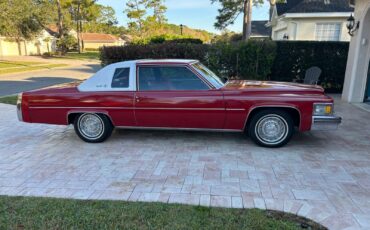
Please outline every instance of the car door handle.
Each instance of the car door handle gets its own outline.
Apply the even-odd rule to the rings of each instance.
[[[137,103],[140,102],[140,97],[139,96],[135,96],[135,100]]]

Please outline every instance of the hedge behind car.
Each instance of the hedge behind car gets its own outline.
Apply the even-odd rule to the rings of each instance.
[[[242,79],[285,81],[290,82],[304,79],[305,70],[313,66],[319,66],[323,71],[319,83],[325,88],[327,92],[340,93],[343,87],[349,44],[345,42],[318,42],[290,41],[278,42],[267,40],[251,40],[247,42],[203,44],[185,43],[168,42],[160,44],[136,45],[132,45],[116,47],[104,47],[100,50],[102,65],[106,65],[117,62],[130,60],[143,59],[155,59],[174,58],[195,59],[199,60],[205,64],[216,73],[223,77]]]

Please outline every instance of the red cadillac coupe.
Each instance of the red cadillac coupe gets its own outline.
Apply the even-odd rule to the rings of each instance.
[[[86,142],[96,143],[105,141],[111,134],[114,128],[135,129],[164,129],[231,132],[245,132],[257,144],[266,147],[280,147],[288,143],[296,127],[301,132],[313,130],[335,130],[341,122],[341,118],[334,115],[333,99],[325,95],[322,87],[292,83],[234,80],[225,82],[198,61],[194,60],[139,60],[122,62],[106,66],[86,81],[67,84],[21,93],[18,99],[17,110],[19,120],[31,123],[42,123],[58,125],[68,125],[73,124],[77,135]]]

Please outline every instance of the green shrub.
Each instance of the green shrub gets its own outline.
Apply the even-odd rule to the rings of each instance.
[[[103,47],[100,49],[101,53],[101,57],[102,65],[106,65],[117,62],[122,61],[134,60],[139,59],[156,59],[175,58],[196,59],[200,60],[204,60],[205,54],[208,48],[208,45],[181,43],[182,44],[170,43],[165,43],[163,44],[134,45],[123,46],[119,47]]]
[[[103,47],[101,50],[101,60],[103,65],[107,65],[115,62],[140,59],[155,59],[174,58],[195,59],[199,60],[205,64],[217,74],[223,77],[242,79],[285,81],[290,82],[298,79],[303,80],[306,69],[315,66],[319,66],[323,71],[319,83],[329,92],[333,92],[338,93],[342,91],[346,66],[349,43],[339,42],[306,42],[294,41],[276,42],[268,40],[251,40],[248,42],[242,42],[230,43],[220,42],[212,44],[179,43],[169,42],[154,44],[141,45],[135,44],[122,47]]]
[[[138,45],[158,44],[169,43],[186,43],[199,44],[203,44],[203,41],[199,39],[186,36],[165,34],[166,35],[163,35],[155,36],[137,40],[133,42],[133,44]]]
[[[99,48],[85,48],[84,51],[89,52],[94,52],[99,51]]]
[[[64,54],[68,52],[68,51],[75,50],[77,49],[78,43],[76,38],[70,35],[66,35],[62,38],[57,40],[57,43],[56,43],[58,51],[62,52]]]
[[[286,41],[284,42],[277,42],[277,53],[276,58],[272,67],[272,73],[270,77],[271,80],[280,81],[284,81],[303,80],[305,76],[305,72],[309,67],[317,66],[322,69],[322,74],[320,77],[319,83],[325,88],[327,92],[339,93],[342,92],[346,68],[347,59],[349,48],[349,43],[345,42],[314,42],[304,41],[296,42]]]

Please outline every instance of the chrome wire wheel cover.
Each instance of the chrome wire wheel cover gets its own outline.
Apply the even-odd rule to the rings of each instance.
[[[83,136],[88,139],[93,140],[100,138],[103,135],[104,131],[104,124],[102,120],[98,115],[94,114],[83,114],[78,120],[78,128]]]
[[[259,119],[255,127],[255,132],[258,139],[263,143],[269,145],[273,145],[278,144],[285,140],[288,135],[289,129],[288,124],[285,119],[278,115],[274,114],[270,114],[263,117]]]

